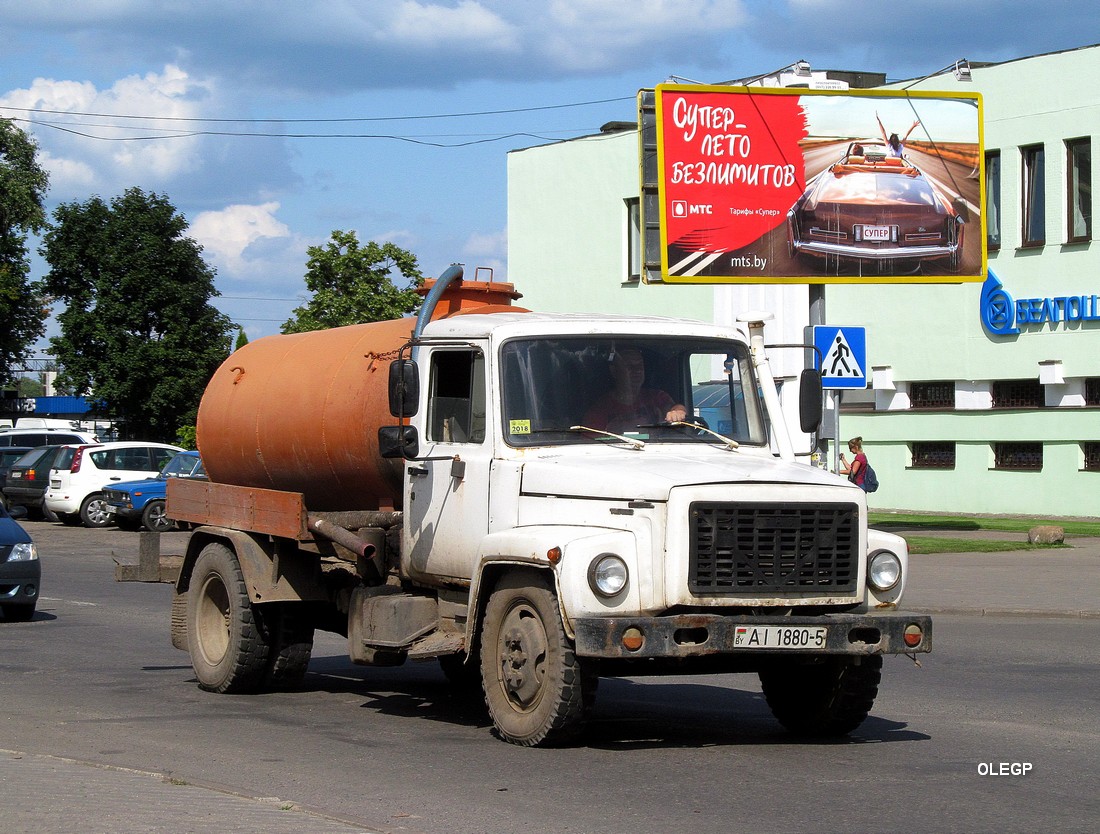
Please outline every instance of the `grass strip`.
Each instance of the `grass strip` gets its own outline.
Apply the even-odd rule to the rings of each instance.
[[[1025,540],[959,539],[940,536],[903,535],[907,543],[910,554],[967,553],[1019,551],[1024,550],[1047,550],[1063,548],[1069,546],[1064,544],[1052,545],[1038,545],[1030,544]]]
[[[1049,525],[1062,527],[1066,535],[1089,536],[1100,536],[1100,522],[1010,517],[985,517],[877,512],[869,512],[869,522],[872,527],[887,530],[891,528],[950,530],[968,531],[983,530],[1025,533],[1034,526]]]

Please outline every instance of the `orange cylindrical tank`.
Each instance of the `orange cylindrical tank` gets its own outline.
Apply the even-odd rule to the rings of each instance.
[[[411,337],[415,323],[412,317],[297,334],[264,337],[241,347],[212,376],[199,406],[196,437],[207,473],[213,482],[302,493],[309,510],[330,511],[401,508],[402,461],[381,458],[376,437],[379,426],[397,424],[388,407],[388,366]],[[472,308],[499,309],[517,295],[510,284],[497,284],[473,297],[468,283],[461,303],[448,303],[449,291],[444,293],[433,316],[470,312]]]

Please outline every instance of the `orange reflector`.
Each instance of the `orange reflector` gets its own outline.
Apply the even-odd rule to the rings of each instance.
[[[563,553],[560,547],[555,546],[547,551],[547,558],[551,565],[556,565],[561,561]]]
[[[905,628],[903,639],[906,645],[912,648],[917,646],[921,643],[923,636],[922,629],[917,625],[911,624]]]
[[[622,644],[628,651],[636,651],[640,649],[644,643],[644,636],[640,629],[634,627],[630,627],[623,632],[622,639]]]

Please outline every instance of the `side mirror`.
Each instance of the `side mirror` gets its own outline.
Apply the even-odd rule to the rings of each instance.
[[[378,429],[378,442],[380,455],[384,458],[400,458],[409,460],[416,459],[419,453],[418,433],[414,426],[385,426]]]
[[[822,380],[820,373],[815,369],[804,369],[800,378],[799,401],[800,429],[804,434],[812,434],[816,432],[821,424],[823,407]]]
[[[419,374],[416,362],[410,359],[398,359],[390,362],[388,384],[389,409],[392,416],[401,418],[414,416],[417,412],[419,397]]]

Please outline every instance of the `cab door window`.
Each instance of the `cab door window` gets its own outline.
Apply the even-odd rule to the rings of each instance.
[[[438,350],[432,354],[430,370],[428,414],[428,439],[433,442],[452,443],[483,443],[485,438],[486,410],[484,359],[480,350]]]

